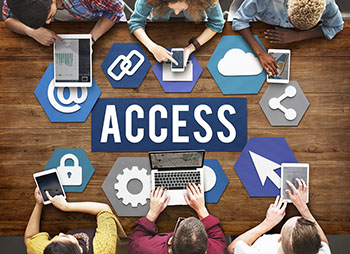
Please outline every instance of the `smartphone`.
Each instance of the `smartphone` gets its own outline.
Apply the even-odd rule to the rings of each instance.
[[[268,53],[276,59],[277,65],[278,66],[277,71],[277,76],[271,76],[267,73],[267,82],[270,83],[289,83],[290,71],[290,64],[291,52],[290,50],[276,49],[270,49],[269,48]]]
[[[172,48],[171,52],[173,53],[172,57],[175,59],[178,64],[179,65],[175,65],[174,63],[171,63],[171,71],[174,72],[184,72],[185,68],[184,63],[184,49],[182,48]]]
[[[58,174],[56,169],[49,169],[51,170],[47,170],[33,174],[34,179],[38,188],[39,188],[41,196],[42,196],[44,205],[50,204],[51,203],[44,191],[48,191],[51,196],[53,197],[57,195],[63,195],[64,199],[66,196],[63,188]]]

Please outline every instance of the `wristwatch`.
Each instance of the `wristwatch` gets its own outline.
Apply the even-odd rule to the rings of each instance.
[[[197,50],[202,46],[200,44],[196,38],[192,37],[189,41],[188,43],[193,45],[196,49]]]

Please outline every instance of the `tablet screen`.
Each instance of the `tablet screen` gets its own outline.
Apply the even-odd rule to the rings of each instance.
[[[56,73],[55,82],[59,83],[76,82],[90,82],[90,56],[91,58],[90,49],[90,39],[64,39],[64,41],[57,40],[55,44],[55,71]]]
[[[36,177],[36,181],[40,190],[41,193],[44,200],[44,201],[48,201],[48,199],[45,193],[46,189],[52,197],[56,196],[57,195],[63,195],[63,191],[62,191],[58,177],[56,172],[52,172],[52,173],[46,175],[38,176]]]
[[[288,74],[289,68],[289,60],[290,54],[286,53],[276,53],[270,53],[270,55],[274,57],[276,59],[277,65],[277,76],[269,76],[269,79],[284,80],[288,80],[289,78],[289,72]]]
[[[282,167],[283,173],[282,186],[282,190],[283,190],[282,194],[284,197],[284,199],[288,199],[289,201],[289,197],[285,190],[288,189],[293,193],[292,189],[289,186],[286,182],[286,180],[289,180],[298,190],[299,185],[296,179],[296,178],[303,179],[307,185],[308,186],[309,185],[308,180],[308,167],[304,167],[300,166],[296,167],[297,166],[284,166]]]

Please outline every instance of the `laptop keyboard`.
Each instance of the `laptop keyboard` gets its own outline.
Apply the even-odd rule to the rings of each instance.
[[[169,190],[184,189],[186,189],[187,185],[191,183],[200,184],[200,172],[198,171],[189,171],[185,172],[181,171],[183,172],[159,172],[155,173],[155,188],[159,187],[157,186],[162,186]]]

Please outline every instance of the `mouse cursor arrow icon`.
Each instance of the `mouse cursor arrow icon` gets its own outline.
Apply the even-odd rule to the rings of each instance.
[[[282,188],[281,187],[281,179],[277,173],[273,170],[280,168],[282,166],[278,164],[253,152],[249,150],[249,153],[252,159],[257,172],[261,182],[263,186],[264,186],[267,177],[275,184],[278,189]]]

